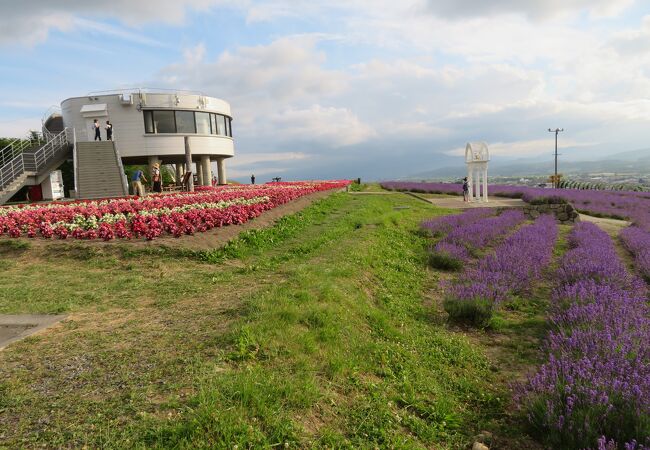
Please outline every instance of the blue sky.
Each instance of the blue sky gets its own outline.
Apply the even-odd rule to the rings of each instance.
[[[326,2],[299,0],[163,0],[115,1],[97,5],[79,0],[30,1],[0,4],[0,136],[22,136],[31,128],[39,128],[44,111],[67,97],[122,87],[157,87],[199,90],[232,102],[237,155],[230,163],[230,173],[236,177],[255,172],[261,177],[309,178],[334,177],[393,178],[460,163],[458,152],[469,140],[485,140],[490,144],[494,159],[551,158],[553,140],[546,128],[560,126],[567,130],[561,137],[564,158],[589,159],[647,147],[650,113],[650,6],[640,0],[435,0],[331,0]]]

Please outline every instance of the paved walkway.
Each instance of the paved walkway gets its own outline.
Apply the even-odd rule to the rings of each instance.
[[[65,315],[44,315],[25,314],[21,315],[0,315],[0,351],[9,344],[52,326],[66,317]]]
[[[488,202],[464,202],[462,196],[451,196],[443,198],[427,198],[419,195],[420,198],[425,199],[436,206],[444,208],[457,209],[483,208],[488,207],[522,207],[527,204],[523,200],[519,199],[500,198],[496,197],[490,197]]]

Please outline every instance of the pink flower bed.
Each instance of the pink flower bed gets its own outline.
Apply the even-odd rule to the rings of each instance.
[[[240,224],[282,204],[311,193],[344,187],[351,183],[346,180],[337,181],[287,182],[250,186],[199,187],[196,192],[192,192],[96,200],[85,200],[68,203],[60,202],[32,205],[23,205],[0,208],[0,236],[21,237],[96,239],[110,240],[116,238],[126,239],[137,238],[153,239],[164,234],[179,237],[184,234],[191,234],[230,224]]]

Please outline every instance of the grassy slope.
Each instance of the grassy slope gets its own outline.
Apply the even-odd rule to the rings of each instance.
[[[420,220],[441,212],[421,201],[404,195],[358,196],[337,194],[266,230],[249,233],[225,249],[199,255],[180,256],[167,251],[139,254],[100,251],[68,244],[51,253],[4,244],[0,252],[0,309],[4,312],[74,312],[72,318],[56,331],[20,342],[0,354],[0,431],[0,442],[10,447],[38,444],[78,446],[186,448],[277,445],[296,447],[338,447],[463,448],[477,431],[505,415],[504,386],[483,353],[484,343],[471,342],[463,333],[449,331],[423,301],[423,293],[437,277],[426,270],[425,242],[415,231]],[[515,442],[519,436],[516,428],[510,431]]]

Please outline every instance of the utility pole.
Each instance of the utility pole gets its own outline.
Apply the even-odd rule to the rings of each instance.
[[[554,167],[554,188],[557,188],[559,185],[558,173],[557,169],[558,155],[557,148],[558,150],[558,136],[559,132],[563,132],[565,130],[563,129],[557,128],[554,130],[550,128],[547,131],[555,133],[555,149],[554,158],[555,162]]]

